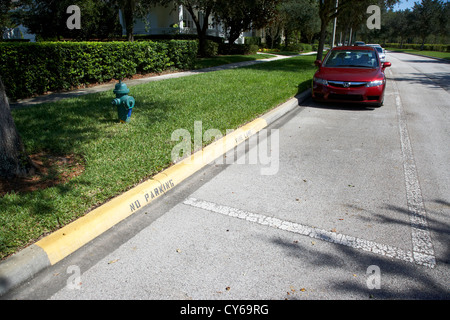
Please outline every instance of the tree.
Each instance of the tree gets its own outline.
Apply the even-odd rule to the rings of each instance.
[[[122,12],[123,21],[125,25],[125,28],[128,42],[129,41],[134,41],[134,34],[133,34],[136,15],[138,6],[139,0],[117,0],[119,7]]]
[[[285,46],[289,45],[291,37],[297,35],[297,42],[300,42],[300,35],[307,39],[307,43],[311,43],[314,35],[319,31],[318,14],[318,5],[316,1],[312,0],[283,0],[278,9],[279,13],[282,17],[285,35]]]
[[[217,21],[223,22],[226,31],[229,44],[233,44],[238,39],[242,32],[249,30],[252,28],[260,29],[266,26],[273,17],[276,10],[276,6],[281,0],[245,0],[238,2],[231,2],[228,0],[217,0],[214,15]]]
[[[62,36],[61,32],[67,27],[63,23],[63,14],[65,14],[64,1],[48,0],[39,0],[33,1],[21,1],[21,9],[16,14],[23,24],[28,30],[28,32],[36,35],[42,39],[58,39]]]
[[[448,43],[450,42],[450,2],[446,2],[443,8],[442,15],[442,21],[441,26],[442,24],[441,33],[442,35],[444,40]]]
[[[267,26],[266,31],[266,36],[267,40],[270,40],[270,46],[271,50],[274,46],[276,42],[277,43],[282,34],[283,30],[284,21],[283,20],[283,16],[280,14],[276,14],[270,21]]]
[[[121,28],[118,15],[119,7],[116,0],[21,0],[19,3],[21,8],[14,13],[15,20],[20,22],[27,28],[29,32],[35,34],[41,39],[48,40],[67,38],[81,40],[87,40],[95,38],[106,38],[112,36],[121,34]],[[76,5],[80,8],[81,14],[81,29],[75,29],[71,30],[67,28],[67,20],[69,16],[66,11],[70,5]]]
[[[422,0],[421,3],[416,2],[413,8],[413,17],[415,22],[414,27],[415,33],[420,36],[421,42],[421,50],[423,50],[426,38],[430,35],[437,35],[440,31],[439,27],[441,16],[440,16],[443,11],[443,3],[439,0]]]
[[[5,31],[11,28],[16,26],[14,22],[11,19],[11,15],[10,10],[14,8],[14,6],[12,2],[12,0],[5,0],[0,2],[0,39],[1,39]]]
[[[363,2],[362,6],[357,3],[350,6],[344,6],[339,13],[337,28],[340,32],[343,32],[345,36],[344,39],[348,36],[348,44],[352,44],[352,39],[356,39],[358,34],[361,30],[365,30],[361,34],[362,36],[369,31],[366,26],[367,12],[366,14],[367,7]],[[357,39],[361,39],[361,36],[360,37]]]
[[[388,21],[389,24],[390,36],[396,38],[394,42],[397,42],[398,37],[400,40],[400,47],[403,48],[403,44],[405,40],[409,37],[413,35],[412,27],[414,23],[413,22],[413,18],[412,13],[410,9],[406,9],[401,11],[393,12],[392,17]]]
[[[206,53],[206,42],[209,19],[212,13],[215,9],[216,2],[213,0],[199,0],[195,1],[191,0],[184,0],[178,1],[184,6],[191,16],[193,20],[196,27],[199,43],[199,52],[203,57]]]
[[[9,104],[1,77],[0,78],[0,176],[8,178],[23,177],[32,174],[34,171],[34,167],[32,162],[26,153],[25,149],[12,117]]]
[[[178,7],[182,5],[189,13],[191,16],[196,28],[199,45],[199,54],[204,56],[206,52],[207,29],[208,31],[209,20],[213,13],[216,9],[217,0],[146,0],[161,4],[167,6],[172,4],[174,8]]]
[[[339,0],[337,8],[336,6],[337,2],[336,0],[319,0],[319,16],[321,24],[320,29],[320,36],[317,57],[318,60],[322,60],[323,53],[327,30],[329,24],[334,18],[339,16],[344,13],[347,15],[357,14],[358,15],[366,11],[367,7],[373,4],[373,0],[360,0],[356,1],[352,0]],[[382,6],[391,7],[400,0],[378,0],[378,5]]]

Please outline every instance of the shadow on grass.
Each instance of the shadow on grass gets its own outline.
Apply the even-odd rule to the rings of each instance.
[[[43,104],[30,108],[15,110],[13,117],[19,132],[27,148],[31,147],[33,152],[36,150],[48,150],[60,154],[76,152],[75,146],[83,142],[97,138],[100,132],[98,124],[93,123],[96,121],[105,122],[112,122],[112,108],[107,109],[111,104],[111,99],[97,97],[95,98],[86,96],[82,98],[74,98],[61,101],[54,103]]]
[[[241,55],[236,56],[230,55],[225,55],[223,56],[218,56],[211,58],[203,58],[198,61],[194,67],[194,71],[202,70],[202,69],[214,67],[218,67],[222,66],[224,69],[229,64],[246,62],[253,61],[257,61],[261,59],[268,58],[272,56],[267,54],[267,57],[261,56],[257,60],[257,55],[247,55],[249,56]]]
[[[302,93],[307,90],[310,90],[311,86],[312,79],[308,79],[298,84],[297,89],[298,87],[296,95],[298,95]]]
[[[77,193],[77,189],[86,182],[73,180],[63,184],[57,184],[45,189],[22,193],[10,193],[4,196],[0,197],[0,207],[3,208],[0,220],[0,260],[5,258],[23,248],[33,243],[41,237],[62,227],[84,213],[88,209],[88,205],[84,205],[84,211],[72,212],[70,203],[65,205],[62,199],[73,196]]]
[[[247,66],[240,67],[243,68],[248,68],[253,70],[274,71],[278,71],[291,72],[295,70],[306,70],[304,71],[310,70],[312,71],[318,68],[314,65],[314,57],[308,56],[300,56],[302,57],[297,57],[278,60]]]
[[[14,110],[14,117],[16,125],[29,152],[35,152],[39,150],[44,150],[58,154],[80,153],[80,147],[93,141],[104,138],[111,138],[110,129],[119,124],[117,107],[112,105],[112,100],[114,96],[109,93],[96,93],[77,98],[72,98],[53,103],[39,105],[32,108]],[[132,114],[132,121],[137,122],[137,118],[140,113],[145,113],[145,117],[139,119],[150,125],[155,122],[164,120],[166,114],[172,107],[169,103],[158,101],[141,103],[137,102]],[[141,101],[139,96],[135,96],[136,101]]]
[[[136,152],[135,158],[139,157],[138,150],[129,150],[130,140],[142,140],[155,122],[164,121],[173,105],[160,101],[139,102],[133,111],[131,124],[119,124],[116,106],[112,105],[112,93],[99,93],[48,104],[37,105],[31,108],[13,110],[13,115],[16,125],[29,154],[33,154],[43,152],[47,155],[56,156],[75,155],[81,158],[86,167],[83,173],[64,182],[28,192],[10,192],[0,198],[0,207],[2,211],[0,218],[0,258],[3,258],[30,243],[44,234],[59,228],[124,190],[127,186],[135,183],[132,175],[124,177],[124,171],[129,172],[128,167],[123,165],[121,156],[126,154],[128,160]],[[48,179],[58,173],[50,169]]]

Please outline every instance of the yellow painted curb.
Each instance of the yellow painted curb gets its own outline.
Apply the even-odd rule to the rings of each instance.
[[[126,218],[142,207],[159,197],[205,166],[267,126],[267,121],[262,118],[258,118],[221,138],[185,159],[177,163],[146,181],[97,208],[73,222],[38,241],[36,245],[43,249],[47,255],[51,266],[69,255],[113,226]]]

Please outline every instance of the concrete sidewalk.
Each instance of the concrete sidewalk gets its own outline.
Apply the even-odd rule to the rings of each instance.
[[[200,69],[181,72],[175,72],[156,76],[152,76],[138,79],[127,80],[123,82],[129,87],[154,81],[159,81],[167,79],[184,77],[204,73],[225,70],[249,66],[261,63],[294,57],[292,56],[287,56],[272,54],[270,54],[276,56],[272,58],[239,62],[235,63]],[[76,97],[88,94],[106,91],[113,91],[116,83],[107,83],[92,87],[63,92],[56,92],[31,98],[22,99],[10,104],[11,109],[28,107],[43,103],[60,101],[60,100],[68,98]],[[314,54],[312,53],[305,53],[303,55]]]

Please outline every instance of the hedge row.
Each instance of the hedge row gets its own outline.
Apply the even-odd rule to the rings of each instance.
[[[423,50],[428,51],[450,52],[450,45],[442,44],[424,44],[424,46]],[[405,49],[421,50],[421,44],[409,44],[405,43],[402,45],[399,43],[386,43],[385,46],[386,47],[390,48]]]
[[[205,56],[212,57],[218,55],[243,55],[256,54],[259,48],[257,45],[241,44],[232,44],[232,45],[224,43],[218,43],[211,40],[207,40],[205,48]]]
[[[240,54],[241,55],[256,54],[260,48],[256,45],[250,44],[231,44],[233,45],[225,44],[219,44],[219,54],[230,55]]]
[[[6,89],[7,96],[13,100],[24,98],[50,91],[67,90],[85,84],[106,82],[115,79],[122,79],[138,73],[142,74],[163,71],[170,68],[183,69],[188,69],[192,67],[197,57],[198,45],[196,41],[178,40],[157,42],[148,41],[128,42],[60,42],[26,43],[0,43],[0,74]]]

